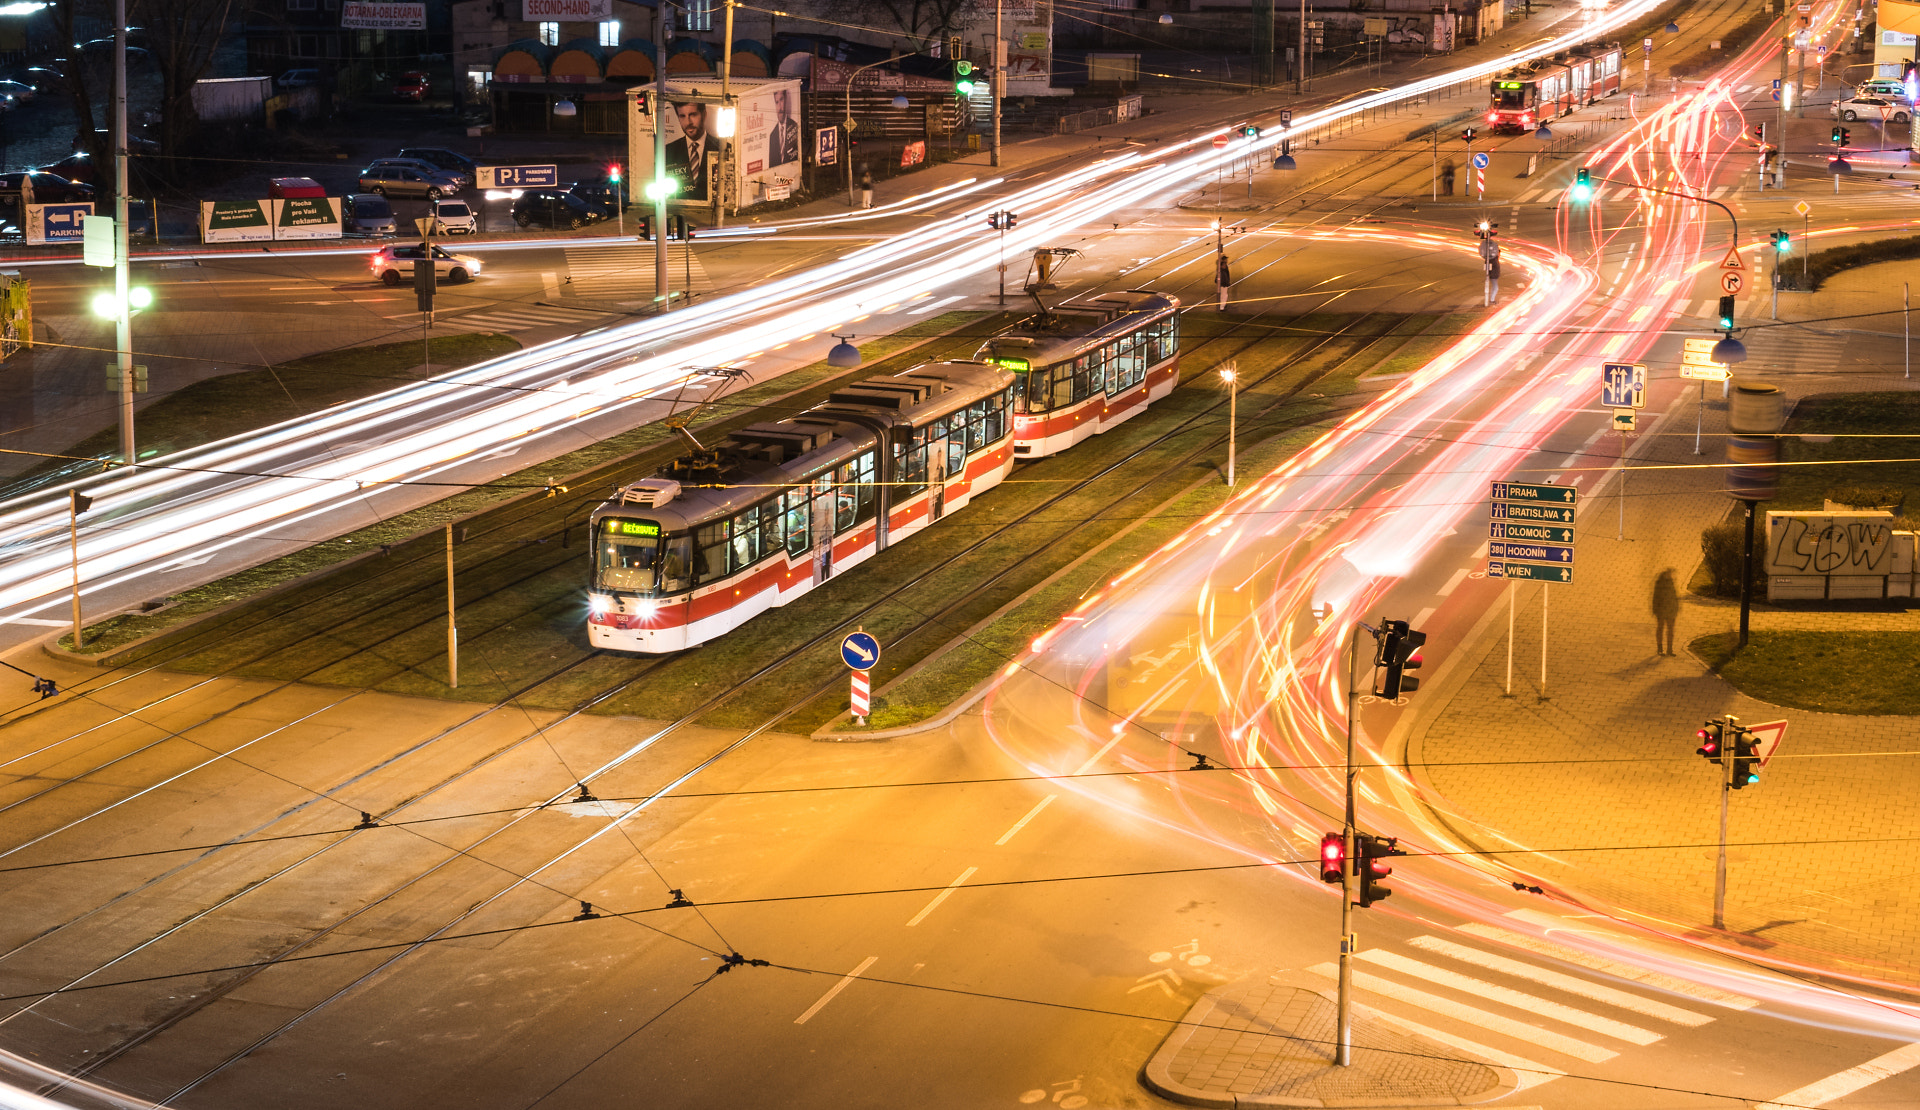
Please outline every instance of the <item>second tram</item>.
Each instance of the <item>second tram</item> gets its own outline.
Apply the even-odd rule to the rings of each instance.
[[[1622,83],[1622,51],[1619,43],[1590,43],[1500,74],[1492,78],[1490,105],[1486,118],[1490,132],[1522,132],[1620,91]]]

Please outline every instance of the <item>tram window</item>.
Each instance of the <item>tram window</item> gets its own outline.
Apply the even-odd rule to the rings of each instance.
[[[1070,406],[1074,400],[1073,391],[1073,383],[1075,379],[1075,365],[1084,366],[1083,360],[1070,363],[1059,363],[1053,369],[1052,396],[1049,408],[1058,409]]]
[[[923,490],[926,484],[926,442],[917,433],[909,444],[894,443],[893,496],[896,502]]]
[[[836,534],[845,532],[873,516],[876,497],[874,478],[875,455],[871,451],[863,454],[837,471],[838,489],[834,499],[835,511],[834,529]]]
[[[779,498],[767,502],[760,506],[761,548],[763,555],[770,556],[780,551],[785,545],[785,519],[780,509]]]
[[[694,555],[694,569],[697,582],[703,585],[724,577],[729,573],[728,544],[731,520],[722,520],[701,527],[697,530]]]
[[[963,428],[955,426],[946,442],[947,458],[945,469],[946,476],[950,478],[964,474],[967,451],[966,437]]]
[[[651,592],[655,585],[657,564],[661,543],[659,524],[653,522],[607,518],[602,521],[600,542],[596,546],[596,585],[603,589],[643,592]]]
[[[789,555],[795,557],[803,555],[811,546],[811,499],[807,488],[788,490],[780,497],[783,509],[786,548]]]
[[[692,584],[688,568],[695,561],[693,555],[693,538],[685,533],[669,537],[661,570],[660,592],[669,593],[687,590]]]

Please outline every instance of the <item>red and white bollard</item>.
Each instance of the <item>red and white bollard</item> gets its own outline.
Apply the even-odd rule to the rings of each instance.
[[[851,673],[851,689],[850,702],[854,723],[861,726],[866,725],[870,710],[870,680],[868,672],[854,669]]]

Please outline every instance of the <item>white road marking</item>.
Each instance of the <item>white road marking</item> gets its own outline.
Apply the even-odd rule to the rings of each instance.
[[[1601,1002],[1657,1019],[1692,1027],[1710,1023],[1714,1019],[1709,1016],[1520,961],[1432,936],[1422,936],[1409,941],[1412,946],[1516,977],[1531,980],[1567,993]]]
[[[826,991],[824,995],[795,1020],[794,1024],[803,1024],[828,1004],[842,991],[865,972],[878,959],[876,955],[867,958],[854,969]]]
[[[1441,589],[1436,592],[1439,597],[1447,597],[1469,576],[1469,570],[1461,569],[1455,572]]]
[[[1412,623],[1416,629],[1425,625],[1427,621],[1434,613],[1437,610],[1433,608],[1426,608],[1417,613]]]
[[[1357,1003],[1353,1008],[1356,1014],[1389,1022],[1408,1032],[1461,1050],[1484,1061],[1509,1068],[1515,1072],[1519,1091],[1563,1076],[1565,1072],[1412,1021],[1403,1017],[1382,1012]],[[1502,1110],[1539,1110],[1539,1107],[1511,1107]]]
[[[1838,1073],[1781,1096],[1774,1102],[1756,1105],[1755,1110],[1788,1110],[1795,1107],[1822,1106],[1882,1080],[1901,1074],[1920,1064],[1920,1043],[1910,1043],[1865,1063]]]
[[[934,896],[922,910],[906,923],[906,927],[915,927],[929,915],[977,871],[977,867],[968,867],[960,876]]]
[[[1377,976],[1356,972],[1353,977],[1354,985],[1362,990],[1477,1026],[1482,1029],[1514,1038],[1522,1042],[1594,1063],[1604,1062],[1617,1056],[1617,1052],[1542,1029],[1530,1023],[1512,1019],[1395,983]],[[1312,973],[1338,980],[1337,966],[1331,964],[1322,964],[1308,969]]]
[[[1120,741],[1122,735],[1116,735],[1075,770],[1072,774],[1076,776],[1085,774],[1111,751]]]
[[[6,619],[3,623],[41,627],[63,628],[70,627],[72,621],[66,621],[40,618],[20,617]]]
[[[1663,1039],[1661,1034],[1620,1022],[1415,960],[1387,950],[1373,949],[1359,953],[1359,959],[1468,994],[1472,994],[1529,1013],[1637,1045],[1651,1044]]]
[[[543,271],[540,276],[547,298],[553,298],[558,297],[560,287],[557,272],[551,271]]]
[[[1056,798],[1057,794],[1048,794],[1039,801],[1026,815],[1021,818],[1011,827],[995,842],[995,846],[1003,846],[1036,817]]]
[[[911,315],[918,315],[927,313],[946,305],[965,299],[963,295],[955,295],[931,301],[908,309],[902,314]]]
[[[1745,1010],[1757,1005],[1757,1001],[1632,965],[1625,964],[1549,941],[1517,933],[1493,925],[1471,923],[1461,927],[1461,932],[1496,941],[1667,991],[1736,1010]],[[1564,927],[1566,922],[1547,914],[1533,915],[1538,911],[1522,910],[1508,915],[1549,927]]]

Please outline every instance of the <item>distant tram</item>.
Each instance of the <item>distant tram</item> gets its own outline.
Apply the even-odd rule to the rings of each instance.
[[[1178,298],[1163,293],[1134,290],[1072,300],[1027,318],[986,342],[975,357],[1015,371],[1013,454],[1022,460],[1056,454],[1091,435],[1109,430],[1170,393],[1178,382]]]
[[[1622,51],[1619,43],[1590,43],[1500,74],[1492,79],[1490,106],[1486,119],[1490,132],[1524,132],[1620,91],[1622,79]]]

